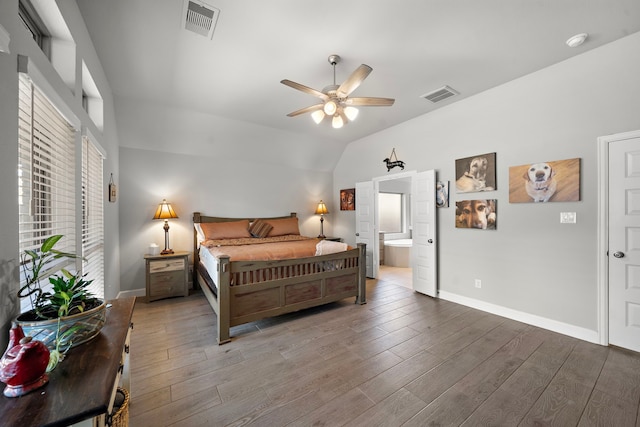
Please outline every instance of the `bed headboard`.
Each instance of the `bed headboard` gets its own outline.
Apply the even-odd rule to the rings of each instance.
[[[248,220],[251,222],[259,218],[237,218],[215,217],[202,215],[200,212],[194,212],[193,217],[193,223],[202,223],[223,222],[227,222],[244,220]],[[298,215],[294,212],[293,212],[286,216],[272,217],[259,217],[262,219],[279,219],[295,217]]]
[[[248,220],[251,222],[259,218],[238,218],[216,217],[202,215],[200,212],[194,212],[193,217],[193,223],[204,223],[229,222],[243,220]],[[195,279],[197,269],[199,264],[199,249],[198,234],[194,226],[193,235],[194,249],[193,254],[194,266],[194,277]],[[286,218],[297,217],[296,212],[291,212],[288,216],[268,217],[260,217],[260,219],[282,219]]]

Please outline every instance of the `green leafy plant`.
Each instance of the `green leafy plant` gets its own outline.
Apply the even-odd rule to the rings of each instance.
[[[53,370],[71,347],[73,334],[82,328],[77,325],[61,330],[61,318],[84,312],[103,303],[88,290],[92,280],[85,280],[85,276],[78,274],[74,274],[63,268],[57,274],[48,277],[48,281],[52,286],[52,290],[44,291],[41,285],[41,278],[55,267],[59,260],[82,258],[75,254],[56,250],[55,246],[63,236],[57,234],[46,239],[38,250],[25,250],[22,256],[21,262],[25,283],[18,291],[18,298],[30,297],[33,309],[20,315],[23,321],[46,320],[57,319],[57,326],[54,344],[54,349],[50,351],[50,358],[47,372]]]
[[[37,313],[39,318],[54,318],[58,317],[58,313],[49,313],[45,314],[43,311],[48,304],[51,294],[43,291],[40,281],[40,276],[53,266],[56,261],[65,258],[74,259],[79,257],[78,255],[57,250],[54,247],[59,240],[64,236],[61,235],[55,235],[46,239],[38,250],[25,250],[22,256],[21,264],[26,283],[19,290],[17,296],[21,298],[31,297],[31,302]]]
[[[36,310],[40,313],[57,313],[57,317],[65,317],[74,314],[84,312],[86,306],[89,301],[95,299],[88,289],[88,287],[92,282],[92,280],[85,280],[83,276],[73,274],[65,269],[61,269],[62,275],[57,275],[49,278],[49,282],[53,285],[53,292],[42,292],[40,300],[42,306],[36,306]]]
[[[64,333],[60,334],[60,325],[61,319],[59,316],[58,321],[55,343],[55,349],[50,351],[50,355],[49,362],[47,366],[46,372],[50,372],[54,370],[57,366],[64,358],[66,354],[72,346],[72,341],[68,341],[66,350],[62,351],[61,348],[62,343],[76,331],[80,327],[75,326],[65,331]]]

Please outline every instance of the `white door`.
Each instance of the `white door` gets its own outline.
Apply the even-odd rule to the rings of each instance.
[[[413,203],[412,212],[413,232],[412,236],[413,242],[412,250],[413,284],[413,290],[437,298],[437,269],[436,248],[435,181],[435,170],[418,173],[413,179],[412,197]]]
[[[373,181],[356,183],[356,243],[366,243],[366,276],[372,278],[376,278],[378,271],[377,267],[378,257],[375,251],[374,242],[377,234],[375,230],[376,226],[374,222],[375,216],[376,202],[374,196],[374,185]]]
[[[640,351],[640,132],[619,141],[612,141],[609,145],[609,182],[608,186],[609,200],[608,214],[609,228],[609,279],[609,343],[636,351]]]

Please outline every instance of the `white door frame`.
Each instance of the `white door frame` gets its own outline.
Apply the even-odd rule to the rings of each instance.
[[[608,296],[609,284],[608,254],[609,228],[608,210],[609,198],[608,188],[609,182],[609,144],[623,140],[640,137],[640,131],[628,132],[604,136],[598,138],[598,189],[597,193],[598,213],[597,248],[597,312],[598,340],[601,345],[609,345],[609,309],[608,311],[609,300]]]

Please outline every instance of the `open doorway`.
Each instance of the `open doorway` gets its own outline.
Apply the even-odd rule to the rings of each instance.
[[[362,243],[366,245],[366,277],[379,279],[380,252],[385,246],[380,244],[380,231],[377,205],[379,188],[381,183],[402,178],[407,178],[411,181],[410,200],[410,219],[406,222],[411,226],[402,232],[409,233],[411,240],[410,264],[412,271],[412,288],[416,291],[432,297],[437,297],[437,272],[435,194],[435,170],[419,172],[404,172],[382,177],[374,178],[370,181],[356,182],[356,222],[355,227],[356,243]]]
[[[413,229],[411,210],[412,176],[403,177],[388,177],[391,179],[379,180],[377,188],[377,212],[378,235],[379,251],[379,280],[413,289],[411,254],[412,248],[412,227]]]

